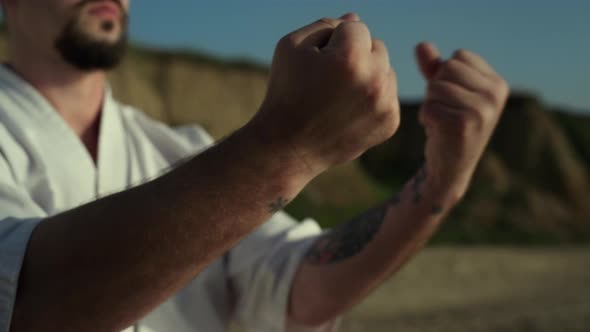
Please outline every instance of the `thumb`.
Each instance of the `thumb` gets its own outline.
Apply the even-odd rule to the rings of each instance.
[[[415,55],[417,63],[424,78],[428,81],[434,77],[438,70],[442,61],[440,54],[438,50],[433,44],[426,42],[422,42],[416,46],[415,51]]]

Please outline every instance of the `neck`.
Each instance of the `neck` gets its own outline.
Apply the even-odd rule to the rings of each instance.
[[[41,93],[49,102],[84,143],[95,160],[98,138],[99,120],[103,102],[106,79],[106,75],[104,71],[84,72],[79,70],[61,60],[50,57],[35,57],[35,52],[12,52],[9,63],[13,70]]]
[[[79,136],[98,119],[102,105],[106,80],[104,72],[95,72],[87,73],[78,71],[74,69],[54,66],[44,66],[38,63],[23,63],[22,58],[8,62],[12,69],[40,92]]]

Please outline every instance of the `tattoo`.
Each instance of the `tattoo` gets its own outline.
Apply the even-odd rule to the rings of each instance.
[[[423,192],[423,184],[427,177],[426,165],[418,171],[418,172],[414,178],[412,185],[413,193],[414,193],[413,200],[414,203],[417,204],[421,202],[423,197],[422,190]],[[436,215],[441,214],[444,210],[442,206],[438,204],[432,206],[430,211],[431,215]]]
[[[311,264],[318,265],[337,263],[359,254],[365,247],[375,236],[383,224],[386,212],[390,206],[398,204],[401,201],[398,195],[384,205],[374,208],[345,224],[328,232],[320,237],[316,241],[308,251],[305,256],[306,261]]]
[[[422,185],[423,183],[426,179],[427,175],[426,168],[424,167],[419,170],[414,179],[413,184],[414,197],[413,200],[415,204],[419,204],[422,199]]]
[[[282,197],[278,197],[277,200],[271,203],[270,202],[269,208],[270,212],[274,214],[275,213],[285,208],[285,206],[289,203],[288,200]]]

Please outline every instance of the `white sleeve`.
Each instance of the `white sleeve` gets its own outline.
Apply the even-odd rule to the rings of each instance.
[[[202,127],[200,125],[193,124],[189,125],[185,125],[174,127],[174,131],[184,137],[189,141],[192,146],[192,148],[197,153],[205,148],[210,146],[214,144],[214,140],[210,134]]]
[[[20,272],[27,245],[32,232],[43,216],[43,210],[35,204],[26,191],[15,184],[12,178],[12,174],[4,158],[0,155],[0,332],[8,332],[10,325]]]
[[[336,319],[320,327],[314,328],[297,327],[287,320],[287,307],[292,281],[302,258],[308,248],[322,232],[318,224],[309,218],[299,223],[287,214],[283,212],[279,212],[250,235],[246,237],[224,257],[226,261],[226,273],[236,295],[236,303],[234,315],[237,322],[249,331],[266,332],[335,332],[340,319]],[[214,141],[211,137],[202,127],[195,125],[174,128],[176,132],[187,139],[192,145],[192,149],[198,152],[212,145]]]
[[[284,212],[279,212],[230,251],[227,260],[229,279],[236,295],[235,318],[238,324],[249,331],[280,332],[327,332],[336,330],[339,318],[320,327],[312,328],[297,327],[287,320],[288,300],[293,279],[299,265],[306,251],[322,232],[318,224],[309,218],[299,223]]]

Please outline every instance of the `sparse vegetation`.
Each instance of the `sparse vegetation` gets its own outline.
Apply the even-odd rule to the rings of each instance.
[[[470,191],[462,204],[455,209],[432,243],[560,244],[567,243],[590,242],[590,117],[561,110],[551,112],[531,94],[514,94],[508,103],[505,113],[479,168]],[[257,110],[265,95],[268,71],[265,66],[244,60],[226,60],[185,50],[169,51],[133,46],[122,66],[111,74],[110,81],[116,97],[126,103],[136,106],[155,118],[173,125],[199,123],[216,138],[221,138],[246,123]],[[327,172],[312,182],[286,210],[298,218],[312,217],[326,227],[345,221],[397,191],[423,162],[422,154],[425,138],[417,119],[420,102],[402,102],[402,120],[400,129],[391,140],[367,152],[359,162],[347,164]],[[0,54],[5,51],[5,39],[0,37]]]

